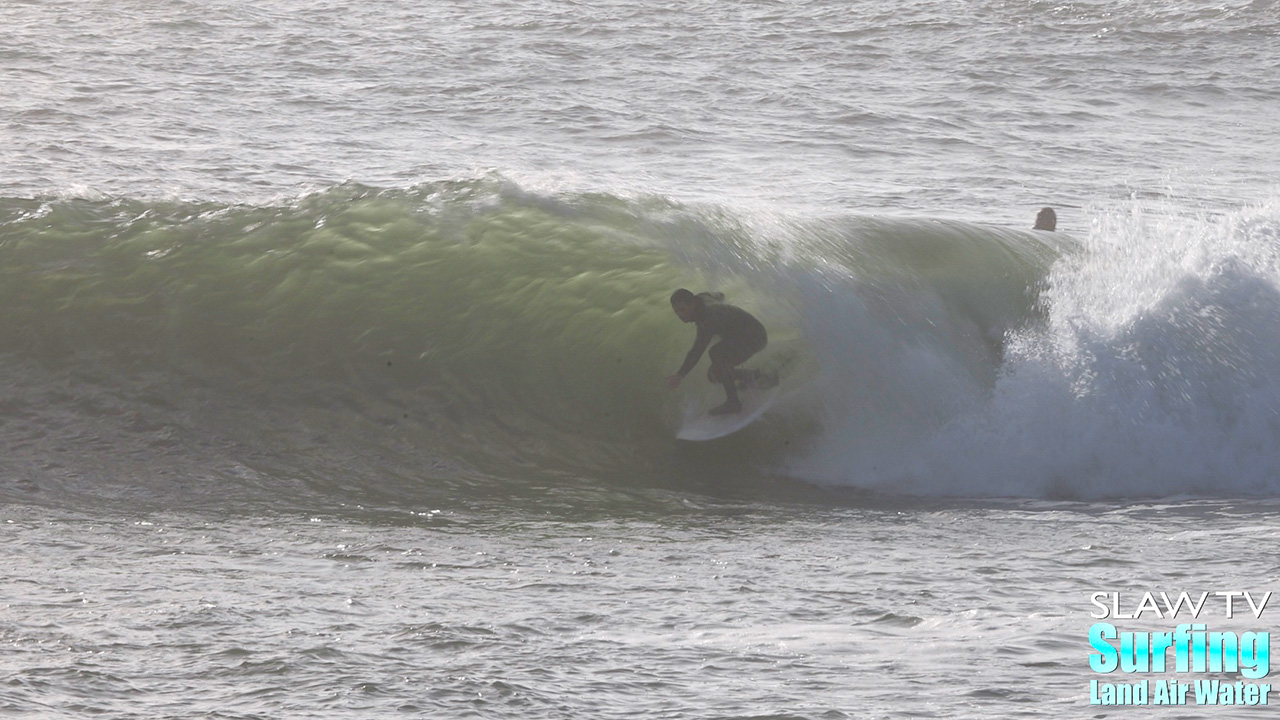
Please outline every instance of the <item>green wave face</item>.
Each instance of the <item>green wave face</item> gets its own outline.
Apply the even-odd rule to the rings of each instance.
[[[1035,320],[1034,285],[1059,252],[1022,233],[959,224],[850,218],[803,221],[681,205],[659,198],[536,195],[495,179],[386,190],[344,185],[273,207],[134,200],[0,200],[0,328],[10,340],[3,361],[26,388],[21,400],[48,428],[93,424],[105,445],[92,452],[70,448],[62,468],[88,467],[99,480],[153,473],[153,462],[189,476],[194,465],[219,485],[271,495],[283,487],[368,498],[464,492],[515,498],[566,486],[602,492],[714,482],[726,475],[768,474],[804,445],[874,367],[921,347],[979,388],[994,381],[1006,329]],[[752,437],[690,451],[671,441],[682,412],[717,395],[707,382],[687,382],[676,395],[666,392],[661,379],[677,367],[694,334],[670,312],[667,298],[676,287],[719,290],[766,321],[772,342],[758,362],[788,365],[788,388],[797,400],[761,424]],[[35,469],[50,446],[9,427],[11,444],[29,448],[9,461],[15,474],[50,479]],[[50,441],[75,446],[69,430]],[[889,417],[886,427],[915,422]]]

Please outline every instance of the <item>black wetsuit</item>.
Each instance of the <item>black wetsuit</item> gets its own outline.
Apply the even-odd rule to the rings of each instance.
[[[753,316],[745,310],[723,302],[723,294],[703,292],[697,295],[695,318],[697,333],[694,343],[678,373],[682,377],[687,375],[699,361],[713,337],[718,336],[722,339],[711,350],[710,355],[713,365],[720,364],[733,368],[764,348],[767,343],[767,334],[763,325]]]

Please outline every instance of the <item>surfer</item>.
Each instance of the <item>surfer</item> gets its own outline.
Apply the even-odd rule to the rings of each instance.
[[[742,407],[735,384],[740,381],[745,382],[753,380],[756,374],[736,367],[764,348],[767,343],[767,334],[763,325],[747,311],[724,302],[724,295],[720,293],[706,292],[695,295],[687,289],[679,289],[672,294],[670,301],[673,311],[685,323],[696,323],[697,331],[694,343],[677,373],[667,377],[668,389],[674,390],[699,361],[714,336],[722,338],[708,353],[712,363],[707,376],[710,382],[723,384],[727,397],[726,402],[708,411],[712,415],[739,413]]]
[[[1036,230],[1055,231],[1056,227],[1056,214],[1052,207],[1044,207],[1039,212],[1036,217],[1034,228]]]

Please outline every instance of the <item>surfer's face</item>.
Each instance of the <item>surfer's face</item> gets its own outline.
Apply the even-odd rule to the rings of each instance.
[[[673,311],[685,323],[693,322],[695,318],[695,308],[693,303],[689,302],[672,302]]]

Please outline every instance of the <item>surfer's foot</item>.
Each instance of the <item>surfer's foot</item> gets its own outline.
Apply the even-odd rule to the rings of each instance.
[[[710,415],[716,415],[735,414],[741,412],[741,402],[726,401],[725,403],[712,409],[707,413]]]
[[[776,371],[766,372],[760,370],[752,369],[750,370],[740,370],[736,376],[735,386],[740,390],[755,389],[768,389],[777,385],[779,381],[779,376]]]

